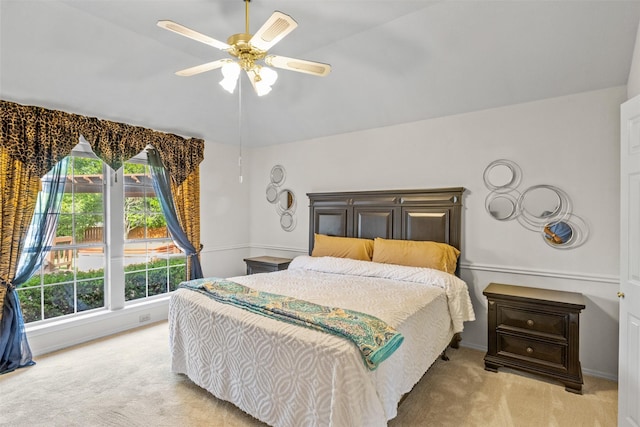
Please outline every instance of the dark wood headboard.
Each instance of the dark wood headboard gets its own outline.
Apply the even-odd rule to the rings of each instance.
[[[462,204],[463,187],[456,188],[370,191],[307,193],[310,200],[309,255],[313,251],[314,233],[345,237],[371,238],[380,237],[390,239],[415,240],[426,240],[444,242],[461,250]]]

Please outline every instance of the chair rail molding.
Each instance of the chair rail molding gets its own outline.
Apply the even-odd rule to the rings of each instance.
[[[534,269],[526,267],[510,266],[475,263],[470,263],[460,262],[460,268],[462,269],[510,274],[566,279],[593,282],[604,283],[618,285],[620,280],[619,276],[582,273],[548,270]]]

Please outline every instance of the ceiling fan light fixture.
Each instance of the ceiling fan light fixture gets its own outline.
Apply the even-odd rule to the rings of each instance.
[[[226,91],[232,94],[236,88],[238,79],[241,71],[241,68],[239,64],[233,61],[229,61],[220,69],[223,75],[223,79],[219,83]]]
[[[259,73],[259,67],[253,67],[255,68],[246,71],[248,77],[255,91],[258,96],[263,96],[271,92],[272,88],[270,85],[274,83],[269,84],[269,77],[263,78]],[[269,74],[267,72],[267,77]],[[275,79],[272,81],[275,82]]]
[[[278,73],[274,70],[271,68],[265,66],[261,66],[258,72],[258,73],[264,83],[270,86],[272,86],[276,81],[278,77]]]
[[[257,63],[263,62],[272,67],[319,76],[326,76],[331,70],[331,65],[323,63],[267,54],[270,49],[298,26],[297,22],[290,16],[276,10],[260,29],[253,36],[249,31],[249,0],[245,0],[245,32],[231,35],[224,43],[174,22],[167,20],[158,21],[158,26],[186,37],[226,51],[231,56],[237,58],[237,62],[229,59],[213,61],[208,63],[178,71],[176,75],[188,77],[222,67],[223,79],[220,84],[226,91],[233,93],[237,85],[240,71],[245,70],[254,89],[259,97],[269,93],[278,76],[274,70]]]
[[[262,66],[264,67],[255,67],[254,87],[258,95],[259,96],[263,96],[269,93],[272,89],[272,85],[276,82],[278,75],[276,71],[270,68]]]
[[[256,75],[256,80],[254,80],[254,88],[258,96],[262,96],[266,95],[271,92],[272,88],[271,85],[265,84],[267,83],[262,80],[261,81],[259,75]]]

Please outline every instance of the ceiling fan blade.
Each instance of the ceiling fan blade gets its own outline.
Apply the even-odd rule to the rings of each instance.
[[[175,74],[179,76],[187,77],[191,76],[215,69],[220,68],[231,60],[227,59],[222,59],[192,67],[178,71]]]
[[[183,26],[179,24],[169,20],[161,20],[157,22],[158,26],[178,34],[192,39],[214,47],[221,50],[228,50],[231,46],[226,43],[220,41],[207,36],[196,31]]]
[[[331,70],[331,66],[328,64],[280,56],[274,55],[268,55],[264,60],[266,64],[278,68],[299,72],[305,73],[317,76],[326,76]]]
[[[297,22],[290,16],[276,10],[271,16],[253,36],[250,41],[250,43],[253,47],[263,51],[267,51],[297,27]]]

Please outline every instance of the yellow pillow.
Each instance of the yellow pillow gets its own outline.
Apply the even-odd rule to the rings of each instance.
[[[392,240],[380,238],[374,239],[374,249],[372,261],[376,262],[419,267],[424,267],[436,269],[453,274],[456,269],[457,261],[460,251],[454,247],[444,243],[428,241]]]
[[[329,256],[370,261],[373,253],[373,247],[374,241],[370,239],[339,237],[325,235],[319,234],[315,234],[314,241],[314,247],[312,253],[313,257]]]

